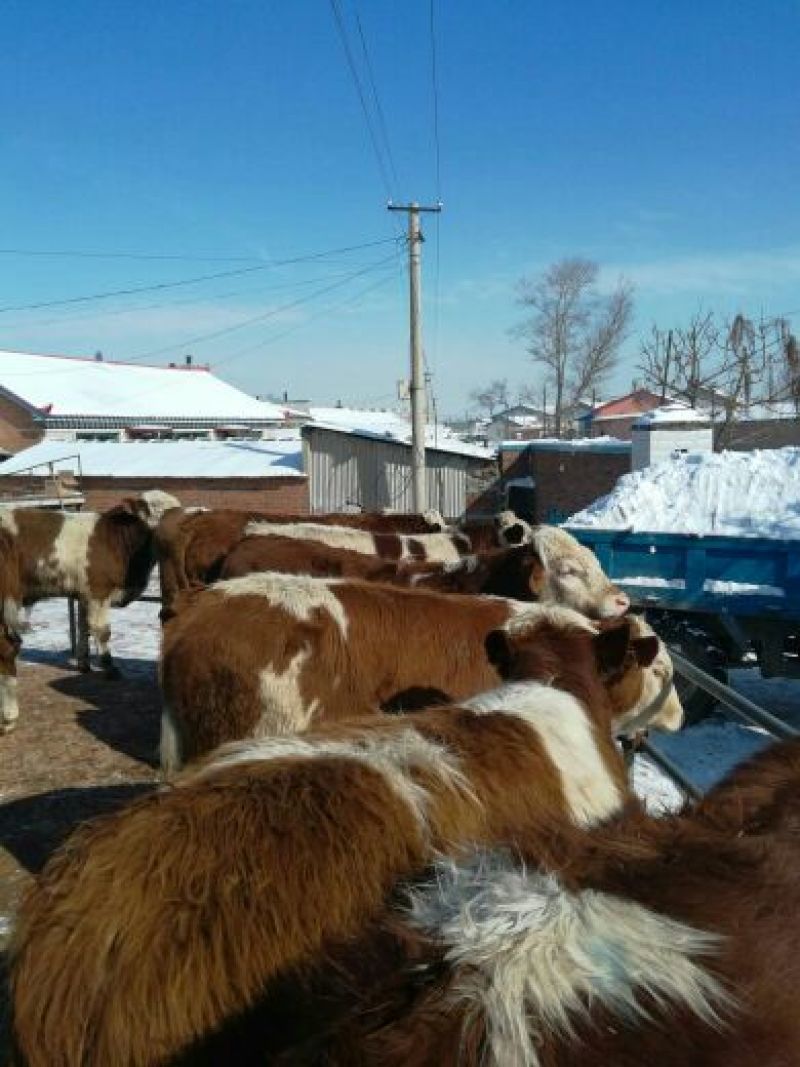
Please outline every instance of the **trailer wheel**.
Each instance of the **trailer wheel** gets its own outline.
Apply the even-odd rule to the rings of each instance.
[[[666,620],[656,627],[661,637],[677,651],[720,682],[727,684],[726,655],[713,636],[701,623],[684,619]],[[685,712],[685,725],[693,725],[703,720],[715,711],[717,704],[716,699],[694,683],[685,678],[676,671],[675,687]]]

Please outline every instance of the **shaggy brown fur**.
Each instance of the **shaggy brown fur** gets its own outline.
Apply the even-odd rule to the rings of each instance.
[[[800,835],[762,831],[751,837],[747,807],[738,826],[733,806],[726,805],[724,825],[711,826],[701,811],[688,811],[678,817],[652,819],[633,806],[617,821],[585,834],[560,830],[549,842],[531,834],[519,851],[528,871],[541,867],[556,875],[566,891],[599,890],[720,937],[718,948],[700,962],[731,996],[718,1026],[670,1003],[656,1003],[640,990],[648,975],[632,975],[649,1016],[624,1018],[585,1003],[582,1013],[570,1012],[572,1032],[553,1033],[537,1018],[519,1020],[537,1033],[536,1050],[541,1067],[672,1067],[789,1067],[799,1061],[800,1026]],[[295,1000],[303,1004],[305,1025],[301,1033],[287,1033],[288,1051],[274,1063],[358,1067],[474,1067],[491,1061],[486,1023],[480,1004],[463,993],[472,976],[446,963],[447,944],[429,940],[404,923],[402,911],[389,910],[379,924],[365,929],[362,939],[330,953],[319,965],[296,976]],[[754,796],[762,772],[767,793],[780,776],[784,798],[800,792],[797,742],[789,742],[726,781],[719,791],[729,797],[744,787]],[[786,802],[776,798],[776,812]]]
[[[224,509],[205,511],[187,511],[175,509],[165,515],[156,533],[156,547],[159,558],[163,605],[169,606],[177,592],[199,585],[205,585],[217,579],[226,556],[241,538],[248,523],[258,521],[282,524],[309,522],[380,532],[403,533],[407,534],[437,532],[443,528],[439,522],[429,522],[423,515],[409,514],[386,515],[375,513],[346,514],[334,513],[315,515],[281,514],[276,515],[258,511],[240,511]]]
[[[368,719],[335,726],[304,739],[232,747],[171,788],[79,831],[50,862],[21,905],[11,949],[13,1031],[21,1063],[31,1067],[138,1067],[161,1064],[256,1002],[274,977],[318,957],[325,944],[355,935],[378,911],[392,886],[440,854],[456,854],[464,845],[552,839],[555,827],[573,825],[560,780],[570,769],[553,763],[531,720],[503,712],[478,713],[452,708],[427,711],[411,718]],[[610,736],[612,713],[599,663],[614,671],[637,640],[634,626],[623,620],[617,634],[593,635],[544,622],[536,639],[564,652],[563,676],[589,716],[603,765],[616,784],[620,804],[626,792],[625,769]],[[642,646],[644,662],[653,650]]]

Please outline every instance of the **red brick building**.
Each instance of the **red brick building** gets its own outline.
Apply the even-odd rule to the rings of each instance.
[[[579,419],[580,431],[583,436],[588,437],[607,436],[630,441],[632,426],[639,416],[668,403],[657,394],[645,388],[638,388],[627,394],[597,405]]]
[[[554,523],[562,521],[612,490],[619,478],[631,470],[631,445],[625,441],[580,439],[550,440],[516,444],[506,441],[500,455],[501,485],[505,492],[505,504],[527,519],[541,523]]]

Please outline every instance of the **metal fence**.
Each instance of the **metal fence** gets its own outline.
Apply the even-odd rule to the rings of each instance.
[[[671,647],[670,652],[676,672],[712,696],[724,707],[725,711],[749,725],[757,726],[776,738],[785,739],[797,737],[800,732],[698,667]],[[654,746],[650,741],[644,740],[639,749],[644,752],[694,800],[702,797],[703,791],[675,762]]]

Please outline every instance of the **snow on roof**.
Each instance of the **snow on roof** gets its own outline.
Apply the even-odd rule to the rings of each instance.
[[[539,451],[587,452],[627,454],[631,452],[631,442],[608,436],[601,436],[592,438],[563,439],[559,438],[544,438],[528,441],[503,441],[500,448],[505,451],[522,451],[527,449]]]
[[[633,428],[651,428],[675,424],[698,423],[709,424],[709,415],[682,403],[673,403],[649,411],[639,417],[633,425]]]
[[[411,425],[408,419],[398,412],[353,409],[349,408],[311,406],[308,411],[313,420],[312,426],[357,434],[391,439],[409,445],[411,437]],[[429,424],[426,429],[426,448],[477,458],[492,459],[496,453],[493,448],[464,441],[445,425],[434,426]]]
[[[284,420],[284,409],[274,404],[257,400],[200,367],[159,367],[74,357],[31,354],[0,350],[0,387],[47,415],[149,418],[160,417],[243,420]]]
[[[681,455],[624,476],[618,482],[614,490],[568,520],[568,526],[641,531],[800,539],[800,447],[771,450]]]
[[[54,470],[81,472],[85,476],[129,478],[241,478],[290,477],[303,475],[302,451],[299,433],[274,441],[196,441],[110,442],[82,442],[46,440],[0,463],[0,476],[10,475],[38,464],[54,463]],[[80,469],[75,458],[80,456]]]

